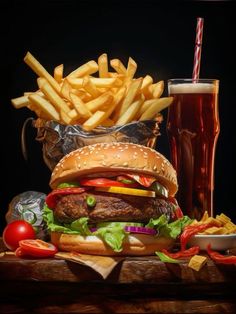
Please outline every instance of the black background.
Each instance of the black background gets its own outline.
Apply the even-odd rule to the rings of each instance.
[[[126,64],[130,55],[138,64],[138,76],[149,74],[156,80],[165,80],[178,77],[191,77],[192,73],[196,20],[199,15],[205,19],[203,41],[201,68],[200,76],[206,78],[216,78],[220,80],[220,101],[219,110],[221,125],[221,130],[217,146],[215,170],[215,188],[214,201],[215,213],[224,212],[236,220],[235,192],[235,129],[236,125],[235,112],[235,73],[236,55],[234,47],[236,26],[235,11],[235,2],[231,1],[134,1],[130,0],[122,1],[65,1],[1,1],[0,8],[1,31],[0,74],[0,112],[1,178],[0,201],[0,225],[2,229],[5,224],[4,216],[10,201],[15,195],[28,190],[47,192],[50,173],[42,159],[41,146],[35,139],[36,134],[33,128],[28,129],[27,138],[29,158],[27,163],[22,156],[20,135],[23,123],[27,117],[33,116],[31,112],[25,108],[17,110],[10,105],[10,99],[21,95],[26,91],[36,90],[36,76],[22,59],[29,50],[51,74],[56,65],[63,63],[67,73],[81,64],[106,52],[110,58],[119,58]],[[168,140],[165,129],[167,112],[164,112],[164,121],[161,127],[162,136],[158,140],[157,149],[169,158]]]

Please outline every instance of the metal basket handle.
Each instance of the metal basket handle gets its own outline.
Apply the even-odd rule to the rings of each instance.
[[[21,132],[21,148],[22,154],[26,162],[27,160],[28,162],[28,154],[27,150],[26,135],[27,127],[30,121],[31,123],[31,125],[34,118],[32,117],[30,117],[26,119],[23,124]]]

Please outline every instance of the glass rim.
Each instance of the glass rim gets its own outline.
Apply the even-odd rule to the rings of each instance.
[[[219,83],[219,79],[205,78],[200,78],[196,80],[195,80],[192,78],[172,78],[167,80],[168,83],[195,83],[193,84],[200,83]]]

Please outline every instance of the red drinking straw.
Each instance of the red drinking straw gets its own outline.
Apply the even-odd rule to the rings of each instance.
[[[198,19],[197,17],[196,35],[195,48],[194,55],[194,59],[193,72],[192,77],[193,81],[195,81],[199,79],[200,68],[201,56],[202,41],[203,33],[203,29],[204,19],[199,17]]]

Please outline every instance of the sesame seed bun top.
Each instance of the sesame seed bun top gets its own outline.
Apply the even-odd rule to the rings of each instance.
[[[99,143],[92,145],[88,145],[71,152],[61,159],[52,172],[50,183],[50,187],[54,189],[61,183],[75,181],[80,177],[91,176],[97,176],[98,173],[101,176],[111,176],[115,173],[134,173],[153,176],[157,178],[157,181],[164,185],[169,191],[169,196],[174,196],[178,190],[176,172],[171,164],[163,155],[151,148],[141,145],[129,143],[115,143]]]

